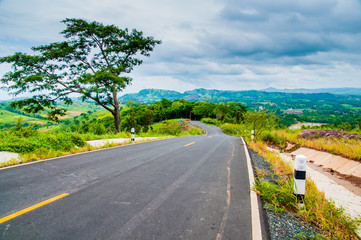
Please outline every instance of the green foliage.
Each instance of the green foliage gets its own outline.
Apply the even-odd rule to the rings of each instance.
[[[15,135],[16,136],[20,138],[25,138],[29,137],[34,136],[37,134],[37,131],[32,128],[35,126],[22,126],[22,117],[19,117],[17,120],[16,125],[12,128],[9,130],[9,134]]]
[[[296,233],[295,238],[302,240],[325,240],[328,239],[324,236],[319,234],[316,234],[310,237],[311,236],[307,236],[307,234],[303,232],[301,232],[297,234]]]
[[[340,123],[337,127],[339,129],[346,131],[350,131],[354,128],[353,127],[349,122],[344,122]]]
[[[343,122],[349,122],[354,129],[361,126],[361,119],[360,115],[361,109],[361,101],[360,94],[357,96],[344,94],[340,95],[325,93],[285,93],[281,92],[247,91],[229,91],[215,90],[197,89],[181,93],[167,90],[151,89],[146,89],[134,94],[126,94],[120,98],[126,100],[131,99],[135,102],[142,103],[153,103],[164,98],[170,100],[181,99],[211,103],[232,102],[242,103],[243,105],[247,106],[249,110],[257,110],[262,108],[270,111],[274,111],[276,115],[281,119],[280,126],[289,126],[294,123],[301,122],[316,122],[333,124],[336,126]],[[194,114],[199,115],[204,118],[206,117],[217,118],[212,114],[207,116],[203,114],[201,110],[196,109]],[[221,109],[219,109],[218,116],[223,121]],[[292,108],[291,114],[284,114]],[[302,112],[302,114],[294,114],[298,112]]]
[[[276,113],[265,111],[251,111],[253,112],[248,112],[244,114],[245,124],[246,124],[248,129],[254,130],[254,135],[255,139],[258,139],[264,131],[273,129],[278,123],[278,119],[275,114]]]
[[[212,125],[219,126],[219,128],[222,124],[222,122],[216,119],[210,118],[202,118],[201,121],[203,123]]]
[[[268,144],[274,145],[279,147],[284,148],[286,145],[286,141],[285,137],[281,136],[274,132],[265,131],[262,135],[261,134],[260,140]]]
[[[226,123],[221,125],[221,129],[222,129],[224,133],[235,136],[243,136],[250,135],[250,130],[247,130],[246,125],[242,124],[234,124]]]
[[[2,133],[2,139],[0,143],[0,151],[7,151],[21,153],[21,154],[44,150],[50,150],[69,151],[77,146],[81,147],[85,145],[85,141],[78,135],[73,133],[68,132],[64,133],[51,133],[53,134],[39,132],[36,135],[24,138],[18,136],[5,133]]]
[[[182,132],[182,128],[183,122],[166,120],[166,121],[161,122],[160,124],[156,124],[153,126],[152,127],[152,132],[155,132],[159,133],[163,135],[172,135],[177,136]]]
[[[361,219],[352,219],[346,214],[342,208],[337,208],[331,200],[327,200],[323,193],[319,192],[316,186],[310,178],[306,180],[305,198],[303,203],[304,207],[300,209],[296,198],[293,194],[293,178],[292,169],[289,164],[283,161],[278,154],[268,151],[266,147],[267,145],[262,142],[253,142],[249,145],[272,165],[270,172],[257,171],[257,175],[256,184],[253,186],[256,192],[268,203],[267,208],[276,212],[289,211],[295,212],[297,216],[305,221],[314,225],[321,231],[326,234],[327,239],[359,239],[356,232],[357,226],[361,223]],[[270,175],[272,176],[272,180],[265,179]]]
[[[295,211],[298,205],[297,200],[293,193],[293,180],[289,179],[283,179],[282,183],[278,184],[265,180],[257,180],[254,187],[260,192],[262,197],[265,201],[269,203],[266,207],[270,210],[274,211],[274,212],[278,213],[282,212],[286,210]]]

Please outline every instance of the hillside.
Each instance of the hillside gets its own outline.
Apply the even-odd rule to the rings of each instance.
[[[361,96],[325,93],[297,93],[275,92],[269,92],[252,90],[248,91],[229,91],[215,90],[197,89],[180,93],[175,91],[155,89],[146,89],[136,93],[123,95],[120,99],[124,100],[125,104],[128,100],[132,100],[137,103],[153,103],[159,101],[163,98],[170,100],[178,99],[182,99],[190,101],[201,101],[218,103],[223,102],[238,102],[247,106],[249,110],[262,109],[267,109],[272,111],[276,111],[277,115],[287,114],[290,122],[317,122],[338,124],[342,122],[348,122],[352,123],[361,122]]]
[[[182,99],[190,101],[200,101],[220,103],[221,102],[240,102],[245,104],[250,108],[257,108],[260,106],[266,107],[270,109],[286,109],[290,108],[297,109],[316,109],[321,105],[332,107],[337,106],[338,109],[344,109],[361,110],[361,96],[351,95],[346,95],[326,93],[291,93],[272,91],[267,92],[254,90],[242,91],[209,90],[205,89],[196,89],[182,93],[170,90],[152,89],[144,89],[137,93],[127,94],[120,97],[125,103],[129,100],[132,100],[137,103],[153,103],[159,101],[163,98],[170,100],[178,99]]]
[[[52,125],[52,122],[48,121],[46,117],[46,112],[41,112],[37,114],[27,114],[23,112],[13,108],[9,106],[10,101],[4,101],[0,103],[0,129],[6,127],[6,128],[14,126],[18,118],[22,116],[22,122],[30,124],[37,124],[44,127]],[[95,103],[88,102],[74,101],[72,105],[68,106],[64,105],[63,103],[59,103],[59,105],[68,109],[67,115],[60,118],[62,119],[71,119],[78,116],[82,113],[92,112],[103,111],[103,108],[94,104]]]

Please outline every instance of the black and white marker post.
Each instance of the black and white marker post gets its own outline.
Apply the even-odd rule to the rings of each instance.
[[[135,128],[131,128],[131,140],[133,144],[135,140]]]
[[[302,203],[303,203],[304,198],[305,194],[306,176],[307,159],[306,158],[304,155],[296,155],[295,159],[294,170],[294,193],[298,200]]]

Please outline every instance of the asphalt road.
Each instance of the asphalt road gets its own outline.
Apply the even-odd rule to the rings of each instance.
[[[218,128],[211,126],[204,126],[209,133],[205,136],[183,137],[132,145],[65,157],[58,159],[12,168],[0,170],[0,219],[27,208],[35,205],[34,209],[0,224],[0,239],[117,239],[234,239],[252,239],[249,179],[245,155],[241,140],[224,134]],[[65,193],[70,194],[36,209],[36,204]]]

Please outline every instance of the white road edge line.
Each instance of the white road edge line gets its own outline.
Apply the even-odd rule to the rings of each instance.
[[[257,195],[254,191],[250,190],[251,209],[252,227],[252,240],[262,240],[262,234],[260,218],[258,201],[257,196]],[[255,184],[254,176],[251,161],[247,146],[243,138],[241,138],[244,145],[247,162],[248,171],[250,186],[251,187]]]

